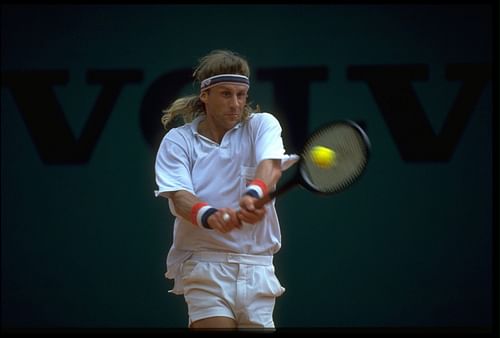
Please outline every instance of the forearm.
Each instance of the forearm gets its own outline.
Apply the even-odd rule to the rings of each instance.
[[[281,176],[281,160],[262,160],[257,167],[254,179],[247,188],[247,192],[240,200],[240,210],[238,214],[239,218],[244,222],[254,224],[262,220],[265,215],[265,209],[255,204],[258,199],[264,197],[268,193],[274,190],[277,183]]]
[[[275,159],[268,159],[260,162],[256,169],[256,173],[254,179],[258,179],[263,181],[266,184],[270,191],[274,190],[274,188],[278,182],[281,177],[281,160]]]
[[[179,190],[179,191],[164,193],[161,195],[164,197],[170,198],[174,206],[175,211],[177,215],[187,220],[196,225],[198,225],[224,233],[228,232],[236,228],[241,227],[241,222],[237,216],[236,211],[230,208],[220,208],[216,209],[211,206],[194,207],[198,204],[206,203],[188,191]]]
[[[191,211],[194,205],[204,201],[202,201],[190,192],[183,190],[178,190],[180,191],[175,191],[161,194],[163,196],[169,198],[173,203],[176,214],[187,220],[191,220]]]

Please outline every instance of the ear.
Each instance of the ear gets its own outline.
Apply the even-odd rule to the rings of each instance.
[[[206,104],[208,99],[208,92],[206,91],[204,91],[200,93],[199,98],[202,102]]]

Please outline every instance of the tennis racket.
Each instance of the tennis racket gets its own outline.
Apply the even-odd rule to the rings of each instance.
[[[272,200],[288,191],[296,185],[300,185],[310,191],[322,194],[334,194],[345,190],[357,181],[366,168],[371,150],[371,146],[369,138],[360,126],[351,120],[344,120],[331,123],[320,128],[311,134],[306,141],[303,147],[298,164],[298,170],[290,180],[256,202],[255,206],[259,208]],[[326,159],[318,158],[318,148],[321,155],[325,155]]]

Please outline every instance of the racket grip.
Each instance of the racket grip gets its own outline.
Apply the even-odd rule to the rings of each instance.
[[[264,206],[266,204],[271,201],[278,196],[283,194],[289,190],[297,184],[297,180],[289,180],[286,184],[280,187],[276,190],[264,196],[260,199],[255,202],[255,206],[256,208],[260,208]]]

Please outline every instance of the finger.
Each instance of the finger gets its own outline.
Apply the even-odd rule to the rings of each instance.
[[[242,210],[238,210],[238,211],[234,213],[235,216],[238,221],[238,228],[241,228],[243,226],[243,222],[247,222],[242,218],[241,211]]]
[[[233,222],[236,228],[238,228],[238,229],[242,227],[242,224],[240,219],[237,213],[235,212],[234,212],[231,219]]]
[[[256,209],[253,211],[240,210],[241,214],[241,219],[244,221],[248,223],[254,224],[262,220],[266,213],[266,211],[263,207],[262,209]]]
[[[238,213],[238,217],[241,221],[246,222],[248,223],[251,219],[252,214],[244,209],[240,209],[240,211]]]
[[[232,227],[229,223],[229,222],[224,221],[223,216],[224,215],[219,215],[219,221],[220,225],[223,230],[224,233],[229,232],[232,228]]]
[[[241,227],[241,223],[235,211],[231,209],[227,209],[227,210],[223,209],[221,218],[223,223],[224,223],[225,228],[229,231],[235,228],[239,228]]]
[[[253,211],[255,210],[254,201],[255,203],[254,199],[248,199],[246,203],[246,209],[249,211]]]
[[[222,219],[222,216],[220,212],[217,212],[212,215],[211,215],[209,219],[212,219],[211,227],[212,229],[222,233],[225,233],[229,231],[226,227],[225,223]]]
[[[255,209],[253,212],[255,215],[259,217],[259,218],[264,216],[266,212],[267,211],[263,208],[261,209]]]
[[[244,196],[241,201],[240,204],[241,207],[249,211],[253,211],[255,208],[254,204],[256,199],[253,198],[249,196]]]
[[[249,215],[240,215],[240,218],[242,222],[249,224],[254,224],[258,222],[259,220],[259,218],[252,214],[247,214]]]

